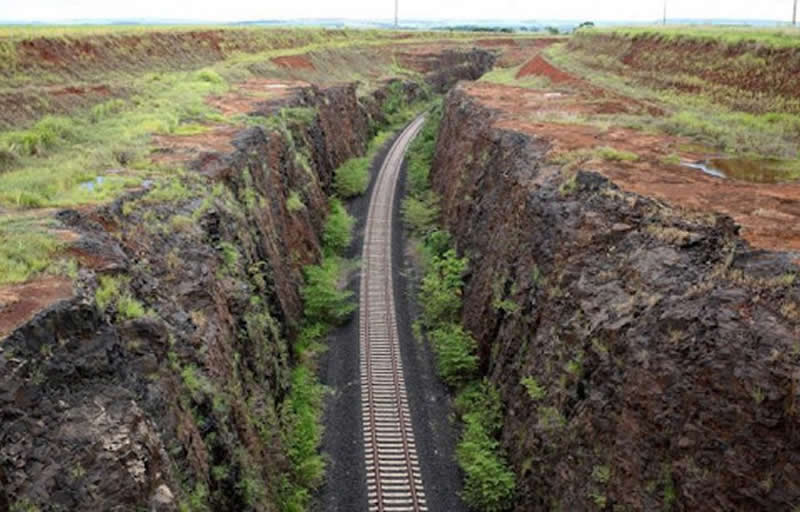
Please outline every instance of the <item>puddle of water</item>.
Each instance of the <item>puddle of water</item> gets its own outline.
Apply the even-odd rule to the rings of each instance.
[[[699,162],[697,163],[684,163],[683,165],[690,168],[699,170],[708,175],[723,179],[728,178],[723,172],[708,166],[705,163]]]
[[[682,164],[687,167],[699,170],[711,176],[724,179],[732,179],[756,183],[769,184],[790,182],[800,180],[800,166],[797,161],[774,159],[719,158],[701,162]]]
[[[99,176],[95,178],[95,179],[81,184],[81,187],[90,192],[94,192],[96,188],[102,186],[105,181],[105,176]]]

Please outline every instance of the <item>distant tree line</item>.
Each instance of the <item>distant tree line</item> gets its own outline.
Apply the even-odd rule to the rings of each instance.
[[[563,33],[569,33],[576,27],[570,26],[571,27],[539,26],[531,25],[509,26],[500,26],[470,25],[458,25],[433,27],[433,30],[478,32],[499,33],[530,32],[546,32],[553,35],[557,35]],[[585,22],[580,24],[577,28],[590,28],[596,25],[592,22]]]

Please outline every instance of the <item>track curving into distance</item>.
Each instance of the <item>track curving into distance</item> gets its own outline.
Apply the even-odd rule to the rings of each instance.
[[[360,299],[360,353],[361,403],[369,512],[427,512],[423,482],[418,461],[402,366],[394,300],[391,245],[392,235],[392,215],[398,175],[408,146],[421,128],[424,121],[424,114],[408,126],[393,145],[381,167],[370,203],[365,230],[362,261],[362,273]]]

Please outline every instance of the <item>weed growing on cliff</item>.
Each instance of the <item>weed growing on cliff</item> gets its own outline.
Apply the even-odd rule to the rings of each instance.
[[[304,209],[305,205],[302,200],[298,191],[291,191],[286,203],[288,211],[293,213]]]
[[[537,401],[542,399],[546,397],[546,389],[539,385],[536,379],[532,377],[526,377],[521,380],[521,384],[525,387],[528,394],[531,399]]]
[[[347,161],[343,164],[335,171],[334,182],[334,187],[337,193],[340,197],[345,199],[363,194],[367,189],[369,181],[369,171],[370,160],[365,156],[360,158],[353,158]]]
[[[114,306],[118,315],[124,320],[135,319],[143,316],[147,313],[144,307],[137,299],[135,299],[128,290],[128,280],[125,278],[110,276],[100,276],[99,285],[95,292],[95,302],[99,310],[104,311],[110,307]]]
[[[40,512],[40,508],[36,505],[27,499],[21,499],[11,504],[9,511],[12,512]]]

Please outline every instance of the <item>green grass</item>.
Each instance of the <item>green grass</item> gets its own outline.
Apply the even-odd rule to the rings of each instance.
[[[625,162],[635,162],[640,158],[634,153],[622,150],[618,150],[612,147],[604,146],[595,150],[595,154],[602,159],[610,161]]]
[[[22,283],[49,270],[53,257],[64,244],[56,239],[50,231],[38,221],[22,218],[7,217],[0,220],[0,285]]]
[[[82,190],[82,185],[104,174],[107,169],[126,167],[130,176],[117,193],[128,186],[136,186],[144,178],[165,173],[152,165],[146,158],[151,135],[155,133],[171,134],[197,130],[200,122],[217,119],[217,114],[203,101],[206,96],[227,91],[227,84],[208,80],[203,73],[152,74],[137,87],[139,94],[123,104],[117,99],[109,107],[69,118],[50,116],[38,122],[30,129],[0,134],[0,147],[14,154],[19,161],[18,165],[0,176],[0,205],[14,207],[61,207],[92,201],[92,195]],[[98,190],[94,192],[104,201],[109,195]]]
[[[516,76],[524,65],[524,63],[514,67],[502,68],[496,68],[482,76],[479,81],[504,85],[522,87],[536,89],[544,89],[551,86],[551,81],[546,76],[530,75],[519,78]]]
[[[613,34],[628,38],[640,36],[657,37],[672,41],[691,39],[722,43],[733,46],[743,43],[755,43],[776,48],[795,48],[800,47],[800,30],[790,27],[775,29],[766,29],[746,27],[678,26],[668,27],[631,27],[603,29],[592,29],[585,32],[586,34],[597,33]]]
[[[110,276],[101,276],[99,280],[99,285],[95,292],[95,302],[97,306],[101,311],[105,311],[109,308],[114,307],[117,313],[122,320],[128,320],[142,317],[147,313],[143,304],[133,297],[129,290],[129,282],[127,278]]]
[[[349,159],[335,171],[334,182],[334,187],[338,195],[342,198],[349,198],[361,195],[366,191],[369,183],[369,168],[371,160],[366,157]]]
[[[755,113],[737,110],[722,99],[715,99],[707,93],[695,93],[680,92],[675,89],[652,87],[649,73],[642,73],[631,70],[615,59],[605,66],[603,55],[594,50],[590,39],[569,49],[564,45],[555,45],[545,50],[545,55],[557,66],[594,84],[648,104],[659,106],[666,112],[662,117],[646,114],[603,114],[583,116],[577,119],[563,118],[561,122],[576,122],[596,125],[606,130],[610,126],[622,126],[648,132],[686,137],[707,148],[710,153],[721,152],[737,156],[797,159],[800,155],[797,142],[800,133],[800,116],[786,111],[787,105],[773,103],[775,99],[761,95],[765,107],[777,110]],[[736,98],[742,95],[732,93]]]

